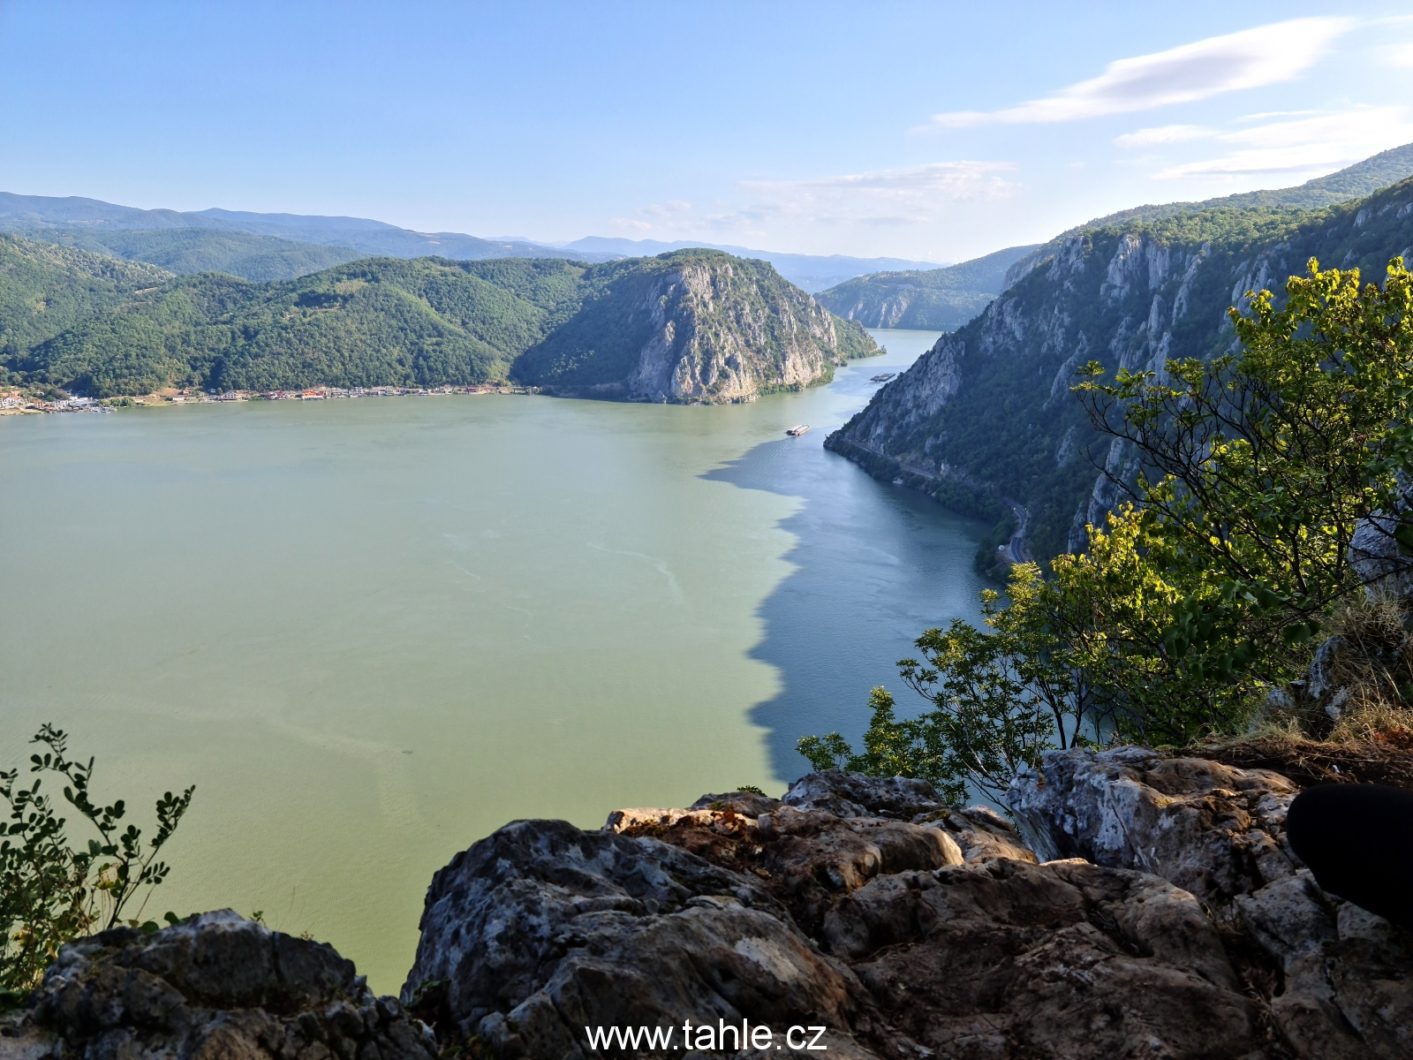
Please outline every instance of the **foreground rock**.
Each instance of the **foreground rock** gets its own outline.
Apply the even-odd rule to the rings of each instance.
[[[1124,748],[1100,753],[1070,752],[1048,755],[1041,769],[1021,774],[1008,798],[1034,848],[1046,857],[1080,856],[1099,865],[1139,870],[1178,885],[1204,904],[1210,922],[1220,931],[1240,975],[1276,1036],[1294,1055],[1314,1057],[1413,1057],[1413,939],[1386,921],[1322,891],[1290,849],[1284,834],[1285,812],[1298,789],[1288,778],[1269,770],[1240,769],[1203,758],[1165,758],[1153,752]]]
[[[67,947],[22,1017],[0,1027],[0,1057],[356,1059],[496,1056],[540,1060],[600,1056],[787,1057],[885,1058],[1349,1058],[1413,1056],[1413,936],[1320,890],[1285,842],[1285,812],[1298,786],[1281,772],[1130,749],[1056,752],[1013,784],[1009,796],[1020,830],[990,809],[948,810],[927,783],[826,772],[803,778],[780,800],[745,791],[705,796],[691,808],[619,810],[596,832],[553,821],[516,821],[459,855],[432,880],[404,1000],[435,1027],[436,1041],[396,1003],[374,997],[331,948],[281,935],[223,912],[150,936],[117,931]]]
[[[770,1028],[773,1046],[742,1051],[698,1038],[696,1057],[813,1055],[781,1037],[792,1027],[819,1026],[830,1055],[848,1057],[1395,1057],[1413,1054],[1413,952],[1389,924],[1320,893],[1284,844],[1282,819],[1296,785],[1273,772],[1124,750],[1057,754],[1013,788],[1012,797],[1034,852],[1002,817],[987,809],[947,810],[926,783],[825,772],[805,777],[779,801],[745,791],[706,796],[691,808],[618,810],[600,832],[583,832],[561,822],[519,821],[474,846],[438,874],[428,895],[417,961],[403,995],[435,989],[439,1034],[447,1040],[476,1040],[507,1057],[589,1057],[589,1028],[658,1028],[673,1035],[667,1048],[622,1049],[617,1055],[668,1055],[684,1051],[683,1030],[724,1025]]]
[[[159,1057],[174,1060],[430,1060],[438,1055],[431,1034],[391,999],[374,997],[349,963],[329,946],[275,932],[228,911],[209,913],[152,935],[121,928],[64,947],[23,1017],[5,1028],[0,1040],[0,1057],[30,1060],[48,1057],[94,1060]]]

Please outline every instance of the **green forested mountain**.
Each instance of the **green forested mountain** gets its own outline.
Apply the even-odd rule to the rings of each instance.
[[[141,289],[155,287],[170,279],[170,273],[149,265],[127,262],[0,234],[0,363],[80,323],[125,302]]]
[[[1382,153],[1335,173],[1290,188],[1254,191],[1203,201],[1141,206],[1094,220],[1065,233],[1046,244],[1010,248],[948,268],[920,271],[880,272],[848,280],[815,296],[834,313],[868,326],[954,330],[978,315],[1003,289],[1077,232],[1139,226],[1172,239],[1185,230],[1188,239],[1201,227],[1222,227],[1224,239],[1233,236],[1235,228],[1247,228],[1253,237],[1262,225],[1270,226],[1284,211],[1316,209],[1358,198],[1413,176],[1413,144]],[[1196,226],[1181,224],[1182,217],[1202,216]]]
[[[94,270],[134,270],[144,281],[104,290],[105,298],[65,312],[61,327],[24,331],[6,346],[5,362],[12,375],[96,396],[145,393],[168,386],[259,390],[313,386],[468,385],[516,379],[527,384],[635,399],[690,401],[734,400],[777,386],[805,385],[824,377],[837,359],[874,350],[861,329],[835,320],[764,264],[718,254],[688,253],[595,266],[555,259],[506,259],[458,263],[436,258],[359,260],[292,280],[259,284],[216,273],[178,277],[81,252],[13,239],[7,241],[19,263],[40,262],[14,267],[18,276],[38,276],[26,285],[0,282],[6,300],[21,303],[35,290],[64,290]],[[666,364],[667,382],[655,389],[648,384]]]
[[[0,230],[40,240],[63,243],[167,265],[159,256],[170,256],[173,271],[223,271],[257,280],[288,278],[342,261],[371,255],[401,257],[438,256],[462,261],[509,257],[546,257],[602,260],[606,258],[515,240],[490,240],[457,233],[423,233],[364,218],[236,211],[217,209],[186,212],[128,207],[82,197],[49,197],[0,192]]]
[[[128,260],[150,263],[178,274],[220,272],[255,281],[289,279],[363,256],[349,248],[297,242],[269,235],[198,228],[123,229],[48,228],[31,234],[43,240]]]
[[[1314,209],[1361,198],[1413,176],[1413,143],[1381,153],[1331,174],[1289,188],[1258,190],[1199,201],[1140,206],[1100,218],[1082,227],[1104,227],[1220,208],[1233,209]]]
[[[1010,500],[1028,509],[1027,532],[1035,555],[1048,556],[1082,544],[1084,523],[1098,520],[1114,499],[1114,490],[1098,467],[1123,478],[1136,472],[1132,454],[1121,444],[1099,441],[1070,387],[1078,368],[1095,359],[1111,370],[1158,368],[1170,357],[1208,356],[1231,349],[1235,336],[1225,311],[1254,289],[1278,290],[1314,256],[1324,267],[1359,267],[1369,279],[1378,279],[1391,257],[1413,255],[1413,179],[1362,200],[1315,210],[1230,206],[1117,222],[1078,231],[1053,245],[973,323],[942,339],[907,372],[880,391],[867,407],[825,443],[881,475],[902,476],[956,505],[1001,516]]]
[[[871,327],[908,328],[931,330],[954,330],[978,315],[1005,287],[1005,277],[1011,266],[1038,248],[1030,245],[1005,249],[961,264],[938,269],[880,272],[854,278],[816,295],[819,302],[835,314]]]

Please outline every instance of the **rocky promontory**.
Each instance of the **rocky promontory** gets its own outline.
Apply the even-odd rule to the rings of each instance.
[[[1307,776],[1120,747],[1056,752],[1015,780],[1007,799],[1018,826],[989,808],[948,809],[927,782],[832,772],[803,777],[780,800],[745,791],[705,796],[690,808],[617,810],[598,831],[554,821],[516,821],[470,847],[436,875],[427,895],[417,956],[399,1003],[373,1000],[333,951],[216,914],[143,938],[119,932],[68,946],[0,1048],[0,1056],[425,1057],[430,1046],[404,1005],[430,1024],[439,1048],[474,1056],[545,1058],[614,1055],[772,1056],[903,1057],[1399,1057],[1413,1055],[1413,938],[1379,917],[1321,891],[1285,840],[1284,813]],[[673,1036],[639,1048],[590,1046],[590,1029],[653,1028]],[[714,1045],[687,1047],[700,1028],[711,1028]]]
[[[853,358],[882,352],[860,325],[834,316],[804,291],[784,281],[768,263],[706,250],[691,250],[591,269],[587,296],[573,315],[515,361],[511,376],[518,382],[556,394],[648,402],[721,403],[748,401],[771,391],[799,389],[832,379],[833,369]]]

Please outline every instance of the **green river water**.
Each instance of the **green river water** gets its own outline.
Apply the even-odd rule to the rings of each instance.
[[[95,795],[126,798],[142,824],[161,790],[196,783],[195,802],[168,850],[173,873],[146,913],[228,907],[334,943],[383,992],[396,992],[412,959],[423,894],[433,872],[457,852],[512,818],[553,816],[596,827],[614,806],[676,805],[748,782],[775,794],[807,765],[792,749],[799,736],[836,728],[857,736],[871,685],[897,682],[894,664],[924,627],[976,612],[975,527],[821,449],[825,435],[868,401],[874,373],[903,369],[936,338],[928,333],[874,331],[889,353],[840,370],[833,385],[729,407],[649,406],[497,395],[201,406],[0,419],[0,764],[27,759],[26,739],[45,720],[69,729],[72,750],[98,756]],[[813,427],[798,440],[782,434],[797,421]]]

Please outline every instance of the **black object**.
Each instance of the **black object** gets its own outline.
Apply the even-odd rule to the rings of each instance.
[[[1380,785],[1352,784],[1324,784],[1303,791],[1291,802],[1286,822],[1286,834],[1295,853],[1312,871],[1321,888],[1413,931],[1413,791]]]

